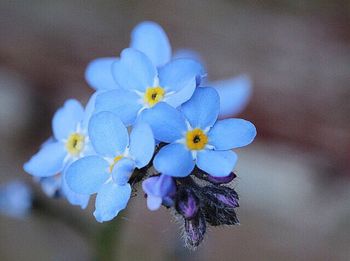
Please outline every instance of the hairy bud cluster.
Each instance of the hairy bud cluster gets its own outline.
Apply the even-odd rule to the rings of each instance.
[[[224,225],[234,225],[239,223],[235,210],[235,208],[239,207],[239,197],[235,190],[227,186],[219,185],[223,183],[232,181],[236,175],[232,173],[229,178],[223,179],[219,183],[219,179],[216,180],[217,184],[208,180],[210,179],[202,173],[197,171],[196,174],[196,178],[201,177],[201,179],[207,181],[207,185],[201,187],[193,178],[188,178],[184,180],[178,180],[179,184],[175,196],[175,211],[183,217],[184,227],[184,237],[186,246],[193,250],[203,241],[207,225],[215,226]]]

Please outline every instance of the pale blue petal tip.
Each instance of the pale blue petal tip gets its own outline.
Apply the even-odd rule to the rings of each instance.
[[[96,198],[94,215],[97,221],[100,222],[110,221],[111,220],[118,215],[118,213],[126,207],[131,195],[131,187],[129,183],[123,186],[120,186],[111,182],[110,182],[103,185],[98,193]]]
[[[23,167],[25,171],[31,175],[39,177],[48,177],[53,176],[57,174],[64,169],[64,160],[67,154],[63,143],[59,142],[49,142],[44,145],[41,148],[29,161],[25,163]]]
[[[64,104],[64,106],[57,110],[53,118],[52,122],[52,126],[54,137],[58,140],[66,139],[69,135],[71,133],[75,131],[79,122],[83,120],[84,116],[84,109],[78,101],[73,99],[68,99]]]
[[[87,67],[85,73],[85,78],[88,83],[93,89],[98,90],[107,90],[114,89],[118,88],[118,86],[112,75],[112,65],[119,59],[115,57],[105,57],[103,58],[98,58],[90,62]]]
[[[165,32],[162,27],[158,24],[154,22],[148,21],[144,21],[136,26],[133,30],[131,34],[131,40],[130,47],[134,48],[142,52],[147,55],[154,65],[158,67],[163,65],[169,61],[171,57],[171,47],[167,36]]]
[[[213,87],[217,90],[220,97],[220,117],[224,117],[233,116],[238,114],[244,110],[248,103],[252,94],[252,81],[250,77],[246,75],[242,75],[235,77],[215,82],[209,83],[208,85]]]

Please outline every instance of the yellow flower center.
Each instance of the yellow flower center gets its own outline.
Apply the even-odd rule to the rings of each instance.
[[[120,156],[116,156],[113,160],[113,163],[110,165],[109,170],[111,172],[112,172],[114,167],[117,163],[119,161],[123,158],[123,155],[118,155]]]
[[[163,100],[165,94],[165,90],[162,87],[159,86],[155,87],[148,87],[144,95],[144,102],[148,104],[150,106],[148,107],[153,107],[155,105],[159,102]]]
[[[206,134],[201,129],[197,128],[196,129],[186,132],[186,143],[187,147],[191,150],[200,150],[204,149],[204,148],[208,142],[208,138]]]
[[[76,156],[82,151],[84,147],[84,143],[85,139],[84,135],[82,135],[78,133],[74,133],[72,134],[71,134],[66,142],[65,146],[69,154]]]

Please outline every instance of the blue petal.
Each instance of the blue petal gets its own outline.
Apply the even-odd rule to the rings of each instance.
[[[54,143],[57,141],[54,137],[50,136],[52,137],[50,137],[41,144],[40,148],[41,148],[47,145],[47,144]]]
[[[250,122],[242,119],[228,119],[222,120],[217,122],[209,132],[208,134],[209,140],[209,144],[214,146],[216,150],[226,150],[245,146],[251,143],[254,139],[256,135],[256,129],[254,125]]]
[[[197,86],[199,86],[201,84],[205,84],[205,83],[207,79],[207,71],[205,63],[199,53],[193,50],[187,49],[178,49],[172,57],[172,59],[189,59],[193,60],[197,62],[201,65],[201,72],[199,76],[197,78]]]
[[[149,210],[154,211],[160,208],[162,204],[163,199],[161,198],[163,197],[152,196],[154,195],[148,195],[147,198],[147,206]]]
[[[167,103],[173,107],[176,108],[183,104],[185,102],[189,100],[192,96],[196,88],[196,79],[193,78],[192,81],[188,81],[187,85],[182,88],[181,90],[170,95],[165,97],[165,98],[163,101]]]
[[[214,82],[208,85],[213,87],[217,90],[220,97],[220,110],[219,117],[225,117],[229,116],[236,115],[242,111],[246,106],[251,96],[252,92],[252,83],[250,78],[244,74],[240,76],[220,81]]]
[[[84,110],[81,104],[77,100],[71,99],[65,102],[64,106],[59,109],[55,114],[52,121],[52,125],[54,136],[57,140],[67,139],[72,132],[76,131],[77,125],[83,118],[84,114]]]
[[[164,142],[170,143],[183,137],[184,133],[186,132],[187,128],[184,118],[180,112],[166,103],[161,102],[157,104],[157,105],[150,109],[144,110],[140,115],[140,120],[149,124],[153,132],[154,137],[158,140]]]
[[[113,74],[115,79],[121,88],[128,90],[132,90],[145,91],[147,87],[153,86],[154,82],[157,72],[155,67],[145,54],[141,52],[131,48],[127,48],[122,51],[120,60],[113,64]]]
[[[124,124],[128,126],[134,123],[138,113],[143,106],[137,101],[141,98],[135,93],[121,89],[117,89],[119,90],[114,90],[102,93],[97,96],[96,101],[96,112],[107,111],[113,112],[115,114],[121,119]]]
[[[198,128],[205,129],[213,125],[217,119],[219,111],[220,102],[219,97],[215,89],[208,87],[203,87],[201,88],[197,88],[192,97],[189,101],[182,105],[181,109],[187,119],[193,128]]]
[[[167,36],[161,26],[153,22],[146,21],[137,25],[133,30],[131,34],[131,40],[130,47],[131,47],[140,51],[147,55],[154,65],[158,67],[166,63],[170,60],[171,56],[171,47]]]
[[[71,190],[66,181],[65,174],[63,174],[62,177],[62,189],[65,196],[70,204],[79,206],[83,209],[85,209],[87,207],[89,200],[90,196],[88,195],[81,194],[77,193],[72,190]]]
[[[95,108],[96,98],[99,92],[95,92],[90,98],[86,105],[82,122],[82,126],[81,126],[83,130],[87,130],[89,121],[92,115],[95,111]]]
[[[190,151],[185,149],[184,144],[174,143],[165,146],[161,149],[155,157],[153,163],[156,170],[161,173],[167,175],[175,177],[184,177],[190,174],[194,167],[194,162]]]
[[[147,124],[139,122],[133,128],[130,134],[130,152],[131,156],[135,159],[136,167],[141,168],[147,165],[151,159],[153,155],[154,151],[155,143],[153,135],[151,128]]]
[[[131,187],[129,183],[123,186],[120,186],[114,183],[110,182],[103,185],[97,195],[95,205],[96,209],[94,213],[95,218],[98,222],[102,222],[111,220],[118,215],[118,213],[126,207],[131,195]]]
[[[90,195],[98,192],[102,185],[110,176],[108,169],[109,165],[107,161],[97,156],[87,156],[72,163],[68,168],[65,174],[66,181],[69,187],[75,192],[81,194],[86,194]]]
[[[89,135],[94,148],[97,153],[104,156],[113,157],[123,153],[129,141],[128,132],[126,128],[120,119],[114,114],[110,112],[101,112],[94,115],[91,119],[89,125]]]
[[[123,158],[115,164],[114,168],[113,166],[112,176],[115,183],[121,186],[126,184],[131,176],[135,168],[135,162],[132,160],[128,158]]]
[[[62,181],[61,174],[58,174],[58,175],[47,177],[40,178],[38,181],[40,182],[41,187],[45,194],[49,197],[53,197],[60,193],[60,192],[62,185]]]
[[[215,177],[224,177],[229,175],[233,169],[236,163],[237,159],[237,155],[230,150],[226,151],[203,150],[205,151],[198,152],[197,157],[196,163],[199,168],[209,174]]]
[[[28,173],[34,176],[43,177],[47,177],[55,175],[62,171],[64,167],[64,160],[67,154],[66,149],[65,151],[64,143],[60,142],[50,142],[42,146],[38,153],[35,154],[29,161],[24,164],[24,170]]]
[[[203,68],[200,63],[193,60],[187,59],[177,59],[173,60],[164,66],[159,69],[159,78],[160,86],[164,88],[167,91],[174,91],[178,92],[179,91],[186,86],[189,88],[188,84],[194,82],[193,80],[199,77],[203,74]]]
[[[112,64],[119,60],[115,57],[105,57],[103,58],[99,58],[94,60],[89,63],[86,69],[85,74],[85,78],[89,85],[93,88],[97,90],[106,90],[118,88],[118,86],[112,75]]]

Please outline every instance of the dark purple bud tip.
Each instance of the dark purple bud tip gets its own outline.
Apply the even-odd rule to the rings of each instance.
[[[235,173],[233,172],[231,172],[230,175],[229,175],[225,177],[216,177],[209,175],[207,175],[207,180],[212,183],[215,184],[226,184],[230,182],[235,178],[237,177]]]
[[[186,187],[181,187],[177,192],[175,196],[175,207],[176,211],[180,214],[186,219],[192,219],[197,215],[199,208],[199,200],[198,198],[192,190]]]
[[[195,249],[199,246],[199,244],[203,241],[206,230],[206,222],[205,218],[202,213],[199,213],[194,219],[188,220],[185,219],[185,234],[184,232],[185,239],[185,243],[187,247],[194,250]]]
[[[205,214],[206,219],[209,224],[213,226],[224,225],[234,225],[239,223],[236,213],[234,209],[239,206],[238,200],[239,200],[237,193],[231,188],[223,186],[207,186],[202,188],[202,198],[205,203],[202,208]]]
[[[239,206],[238,197],[237,193],[233,190],[229,191],[225,191],[225,193],[222,193],[214,194],[218,201],[224,204],[229,207],[234,208],[240,207]]]

